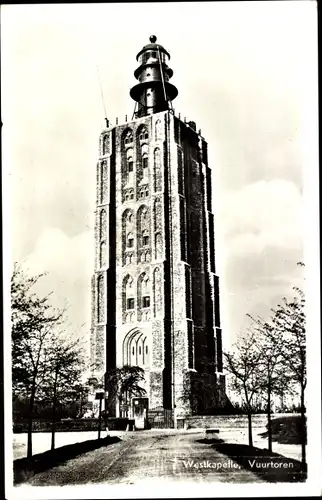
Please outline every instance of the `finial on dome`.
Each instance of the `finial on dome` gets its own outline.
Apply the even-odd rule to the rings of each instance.
[[[157,39],[158,38],[154,35],[151,35],[149,39],[151,43],[155,43]]]

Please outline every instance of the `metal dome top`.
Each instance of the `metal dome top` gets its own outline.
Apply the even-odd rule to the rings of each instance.
[[[162,45],[154,43],[157,41],[157,37],[155,35],[151,35],[149,39],[151,43],[144,46],[138,54],[137,54],[136,58],[138,61],[139,56],[144,52],[148,50],[159,50],[167,55],[170,60],[170,54],[166,51]]]

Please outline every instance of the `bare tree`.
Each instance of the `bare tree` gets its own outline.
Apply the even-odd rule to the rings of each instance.
[[[300,397],[302,464],[306,464],[306,432],[305,409],[305,391],[307,382],[306,373],[306,337],[305,294],[300,288],[294,287],[295,296],[289,299],[284,297],[281,304],[272,310],[272,316],[269,323],[260,318],[255,319],[249,316],[255,323],[256,339],[261,343],[263,352],[261,362],[265,368],[262,372],[263,380],[262,385],[263,393],[267,394],[268,430],[269,450],[272,449],[271,414],[271,394],[283,394],[287,392],[293,392],[294,385],[299,387]],[[298,263],[302,268],[304,263]]]
[[[79,386],[81,377],[82,370],[84,363],[81,346],[79,340],[68,340],[61,335],[55,337],[52,342],[49,352],[47,352],[48,359],[46,379],[43,384],[43,390],[46,399],[51,403],[52,409],[52,425],[51,448],[53,450],[55,446],[56,417],[58,406],[69,402],[73,397]]]
[[[256,331],[249,331],[245,334],[240,336],[238,340],[233,347],[233,351],[224,353],[225,367],[228,372],[232,374],[232,384],[237,393],[241,394],[244,398],[248,421],[248,430],[249,446],[253,446],[252,425],[253,401],[254,396],[260,392],[261,388],[261,377],[259,369],[263,354],[256,341]]]
[[[29,459],[32,455],[32,430],[33,414],[36,397],[47,374],[47,365],[48,361],[46,351],[50,345],[54,329],[61,323],[65,311],[53,309],[49,302],[49,296],[40,297],[31,290],[44,274],[28,277],[17,264],[15,264],[11,282],[11,309],[12,331],[12,372],[13,396],[21,395],[27,398],[29,402],[27,454]]]
[[[265,321],[261,318],[254,318],[248,315],[252,319],[254,332],[257,345],[262,354],[258,367],[258,378],[261,389],[261,393],[266,401],[268,440],[268,449],[272,452],[272,427],[271,423],[272,403],[273,395],[279,395],[289,391],[289,385],[290,377],[288,372],[285,368],[281,352],[282,344],[282,339],[276,331],[273,325]]]
[[[307,382],[306,359],[306,328],[305,305],[305,293],[299,288],[294,288],[295,296],[291,299],[283,298],[282,302],[273,312],[272,323],[275,333],[280,336],[281,340],[280,345],[280,350],[284,366],[288,371],[293,382],[299,387],[300,397],[301,427],[302,464],[306,464],[306,420],[305,393]]]

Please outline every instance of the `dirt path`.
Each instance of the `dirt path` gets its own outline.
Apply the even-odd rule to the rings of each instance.
[[[156,478],[160,478],[173,481],[214,482],[227,482],[231,483],[246,482],[261,482],[255,474],[242,468],[235,462],[206,444],[202,443],[203,433],[166,432],[144,431],[140,432],[123,434],[122,441],[84,454],[63,464],[36,475],[28,481],[29,485],[38,486],[82,484],[136,484]]]

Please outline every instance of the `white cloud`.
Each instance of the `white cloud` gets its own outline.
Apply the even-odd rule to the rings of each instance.
[[[265,317],[283,296],[291,294],[293,285],[304,285],[296,262],[303,260],[303,237],[304,231],[303,216],[304,210],[302,197],[295,183],[281,179],[275,179],[270,181],[261,181],[247,185],[237,190],[222,193],[216,204],[219,210],[217,221],[217,253],[221,283],[221,303],[224,337],[224,344],[229,344],[248,323],[246,314],[261,314]]]
[[[90,307],[91,303],[90,290],[90,282],[93,271],[93,236],[91,230],[73,237],[68,237],[60,228],[48,228],[39,237],[33,251],[23,262],[23,266],[29,274],[49,273],[38,282],[37,292],[45,295],[52,292],[50,300],[54,307],[63,307],[66,303],[68,307],[67,315],[71,333],[76,336],[82,336],[89,332],[90,324]]]
[[[263,252],[263,250],[271,246],[285,250],[296,248],[302,245],[303,231],[303,201],[300,193],[294,183],[281,179],[276,179],[269,181],[261,181],[247,185],[237,191],[230,192],[221,197],[219,204],[220,208],[219,217],[221,231],[225,240],[225,248],[231,254],[244,255]]]

